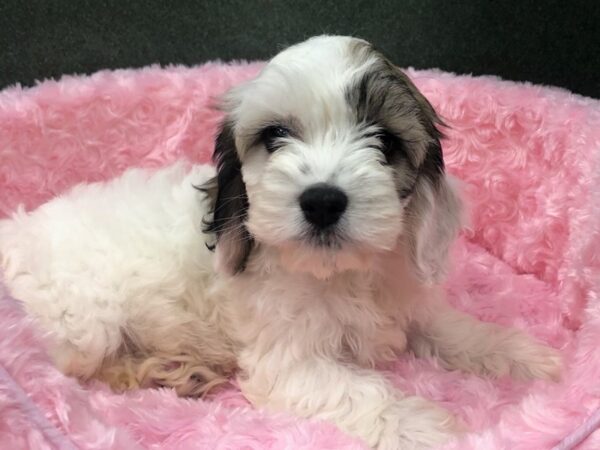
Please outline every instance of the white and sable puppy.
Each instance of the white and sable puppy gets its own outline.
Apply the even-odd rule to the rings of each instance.
[[[5,281],[12,292],[51,335],[50,351],[62,371],[84,379],[97,376],[118,388],[158,385],[172,386],[182,395],[200,395],[236,372],[243,392],[255,406],[331,421],[376,449],[424,448],[444,441],[459,428],[449,413],[429,401],[397,391],[374,366],[392,359],[407,349],[420,356],[435,357],[447,368],[492,375],[553,379],[559,375],[559,355],[520,332],[480,322],[447,306],[438,284],[444,275],[448,250],[460,227],[461,206],[452,181],[444,170],[438,118],[430,104],[403,73],[365,41],[348,37],[320,36],[288,48],[271,60],[257,78],[229,91],[223,102],[226,114],[215,148],[216,168],[179,164],[156,172],[133,170],[112,182],[79,186],[30,213],[20,211],[0,223],[0,249]]]

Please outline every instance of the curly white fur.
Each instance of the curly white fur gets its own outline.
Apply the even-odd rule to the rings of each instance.
[[[447,306],[436,284],[444,270],[446,252],[458,229],[461,204],[435,153],[439,149],[435,113],[413,85],[364,41],[341,37],[318,37],[288,49],[273,59],[258,78],[232,91],[225,100],[227,117],[217,143],[218,168],[180,164],[157,171],[131,170],[111,182],[79,186],[30,213],[20,211],[0,223],[0,254],[5,279],[14,296],[54,335],[49,347],[61,369],[80,378],[100,377],[119,389],[159,384],[175,387],[181,395],[202,394],[238,369],[242,391],[256,406],[329,420],[378,449],[421,448],[440,443],[460,428],[449,413],[422,398],[406,396],[394,389],[374,367],[377,362],[388,361],[408,347],[418,355],[438,357],[444,366],[494,376],[509,374],[524,378],[557,378],[560,365],[558,354],[518,332],[479,322]],[[311,230],[298,205],[298,196],[309,187],[324,182],[343,190],[350,201],[330,241],[320,245],[305,238]],[[268,153],[261,135],[266,126],[285,126],[290,135],[280,138],[276,152]],[[382,152],[382,129],[402,139],[394,157]],[[206,248],[201,220],[207,217],[216,236],[216,256]],[[204,185],[207,195],[192,187]],[[378,79],[380,70],[390,72]]]

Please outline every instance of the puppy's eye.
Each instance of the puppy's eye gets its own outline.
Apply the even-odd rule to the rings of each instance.
[[[389,132],[385,131],[381,131],[377,136],[381,143],[380,149],[387,157],[393,149],[393,148],[397,141],[397,139],[394,135]]]
[[[261,134],[261,139],[269,153],[276,151],[281,145],[281,139],[285,138],[290,136],[290,131],[286,128],[282,126],[277,125],[273,126],[270,126],[264,129]]]

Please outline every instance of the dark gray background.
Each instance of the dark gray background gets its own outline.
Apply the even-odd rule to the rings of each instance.
[[[460,73],[493,74],[507,79],[562,86],[580,94],[600,98],[600,0],[580,1],[556,0],[482,1],[422,0],[384,1],[274,1],[262,0],[178,1],[0,0],[0,88],[18,82],[28,86],[36,80],[74,73],[90,73],[103,68],[138,67],[153,63],[172,63],[195,64],[214,59],[266,59],[287,44],[324,32],[356,35],[372,41],[399,65],[420,68],[439,68]]]

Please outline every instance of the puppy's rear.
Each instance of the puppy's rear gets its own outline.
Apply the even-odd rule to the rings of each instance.
[[[157,172],[135,169],[110,182],[78,186],[30,213],[18,210],[11,219],[0,221],[0,251],[4,278],[13,296],[23,301],[26,309],[54,338],[49,348],[59,367],[67,373],[85,379],[98,374],[117,387],[135,387],[140,384],[168,384],[177,387],[182,394],[199,393],[209,384],[231,371],[235,365],[227,339],[219,334],[218,327],[204,324],[197,318],[216,314],[209,301],[203,301],[211,275],[211,253],[205,248],[200,226],[205,212],[203,197],[193,186],[204,182],[214,174],[212,167],[178,164]]]

